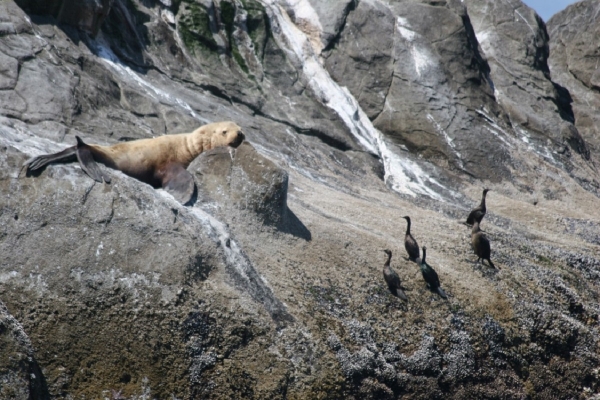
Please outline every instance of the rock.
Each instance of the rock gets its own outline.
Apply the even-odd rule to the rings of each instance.
[[[226,207],[232,207],[255,214],[266,224],[279,225],[286,219],[287,207],[288,174],[271,161],[258,153],[249,142],[245,142],[234,151],[226,148],[213,150],[202,154],[190,165],[189,169],[194,172],[199,185],[199,192],[207,193],[210,199]]]
[[[332,2],[323,2],[316,0],[309,0],[308,2],[296,1],[286,2],[286,11],[293,20],[296,26],[308,36],[316,52],[320,53],[323,48],[327,48],[337,37],[344,23],[349,11],[356,6],[352,0],[347,0]]]
[[[476,1],[466,0],[465,4],[471,19],[478,40],[491,68],[490,75],[493,82],[495,97],[506,111],[513,125],[532,133],[534,142],[538,144],[551,140],[554,151],[566,144],[585,158],[589,158],[589,151],[574,125],[574,116],[565,90],[551,80],[548,64],[549,50],[549,39],[545,24],[535,12],[524,4],[500,3],[492,1]],[[529,82],[524,86],[518,82]]]
[[[489,67],[480,53],[467,15],[463,10],[414,2],[401,5],[388,5],[376,0],[360,2],[349,14],[339,40],[324,54],[326,67],[340,84],[348,87],[377,128],[396,143],[405,145],[412,151],[440,165],[468,173],[481,178],[497,180],[507,176],[508,148],[492,139],[488,140],[489,121],[479,116],[474,110],[482,109],[501,125],[503,117],[493,97],[488,75]],[[452,94],[460,86],[465,95],[456,97]],[[379,23],[370,23],[375,14]]]
[[[448,398],[576,398],[595,395],[600,389],[598,339],[600,263],[597,252],[600,178],[585,149],[597,147],[593,114],[596,80],[592,66],[593,52],[577,42],[582,29],[592,33],[596,2],[584,2],[564,12],[568,17],[549,30],[559,32],[567,46],[548,77],[545,27],[521,2],[411,1],[163,1],[115,0],[96,37],[56,20],[61,2],[0,1],[0,298],[14,318],[0,308],[1,342],[0,391],[10,380],[13,393],[0,397],[75,398]],[[233,119],[245,131],[247,142],[230,155],[227,150],[204,153],[191,167],[200,193],[193,206],[184,207],[166,193],[108,168],[112,184],[95,184],[76,163],[51,165],[32,177],[21,170],[26,159],[72,146],[77,135],[90,143],[103,144],[191,131],[204,123]],[[410,300],[405,304],[389,294],[381,276],[384,248],[400,254],[404,215],[412,216],[414,235],[424,245],[451,297],[443,301],[427,289],[414,265],[399,256],[392,260]],[[479,200],[482,187],[491,187],[485,224],[500,271],[474,264],[467,231],[460,223]],[[576,65],[577,86],[567,67],[582,52]],[[567,119],[572,105],[575,125]]]
[[[595,46],[591,45],[598,29],[592,17],[600,6],[597,1],[584,1],[569,7],[551,18],[547,24],[550,40],[550,57],[548,61],[553,80],[563,88],[565,101],[572,110],[575,126],[589,147],[589,153],[595,160],[600,144],[598,140],[597,129],[600,122],[595,111],[600,105],[600,98],[597,93],[597,73],[596,64],[597,56]]]
[[[111,5],[114,0],[103,0],[99,1],[93,0],[76,1],[68,0],[54,0],[50,1],[28,0],[19,0],[15,2],[29,13],[37,15],[51,15],[60,23],[69,24],[95,36],[98,32],[104,20],[110,12]]]
[[[49,399],[46,383],[41,370],[35,359],[33,347],[21,324],[10,314],[4,304],[0,301],[0,397],[7,399]]]

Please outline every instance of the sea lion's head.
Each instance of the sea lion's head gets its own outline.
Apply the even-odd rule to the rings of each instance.
[[[211,136],[211,148],[224,146],[237,147],[244,141],[245,137],[240,126],[233,122],[228,121],[214,123],[209,125]]]

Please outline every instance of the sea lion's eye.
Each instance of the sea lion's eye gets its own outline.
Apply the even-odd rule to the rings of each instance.
[[[222,135],[226,135],[227,131],[225,129],[222,133]]]

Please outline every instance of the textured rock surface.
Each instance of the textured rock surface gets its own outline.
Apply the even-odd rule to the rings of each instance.
[[[30,14],[39,15],[49,15],[55,18],[58,22],[73,26],[91,34],[96,35],[110,11],[113,0],[85,0],[81,1],[65,0],[53,0],[49,1],[29,0],[19,0],[15,2]]]
[[[360,2],[347,18],[346,25],[336,46],[324,54],[326,65],[334,78],[352,92],[376,127],[389,137],[405,145],[411,150],[447,168],[461,170],[479,178],[497,180],[508,176],[508,149],[489,136],[487,120],[476,113],[478,109],[493,117],[503,118],[493,96],[488,74],[489,66],[481,55],[465,10],[449,7],[443,2],[433,6],[428,2],[386,3],[375,0]]]
[[[576,126],[590,148],[591,155],[597,161],[599,145],[597,108],[600,104],[600,98],[597,94],[599,73],[597,67],[598,49],[593,39],[597,37],[598,28],[595,16],[600,6],[598,1],[583,1],[554,16],[548,23],[548,31],[551,37],[550,44],[551,56],[549,60],[549,65],[553,80],[568,89]]]
[[[30,340],[20,323],[11,315],[6,307],[0,301],[0,397],[6,399],[48,399],[49,397],[44,377],[34,357],[34,350]]]
[[[534,146],[539,142],[551,152],[563,154],[571,149],[580,154],[585,158],[589,158],[589,152],[577,129],[573,126],[574,120],[567,90],[551,80],[548,66],[549,40],[543,21],[533,10],[518,1],[497,2],[493,1],[473,1],[467,0],[466,4],[480,44],[489,61],[496,99],[506,111],[515,130],[523,133]],[[526,82],[524,87],[519,82]]]
[[[12,1],[0,2],[0,216],[0,302],[0,336],[3,352],[0,389],[28,398],[196,398],[493,399],[595,398],[600,391],[599,317],[600,273],[595,121],[581,117],[584,95],[594,96],[592,63],[573,67],[582,83],[574,89],[546,66],[548,37],[540,20],[520,2],[420,1],[251,1],[116,1],[95,38],[72,25],[58,24],[55,12],[27,13]],[[26,158],[72,146],[76,135],[91,143],[110,144],[120,140],[189,131],[202,123],[232,119],[242,126],[249,142],[234,151],[204,153],[190,167],[200,192],[194,206],[183,207],[167,194],[110,169],[111,185],[93,183],[76,164],[50,166],[34,177],[19,171]],[[491,187],[483,227],[492,241],[492,259],[501,272],[476,264],[469,243],[469,229],[460,224],[481,196],[481,187]],[[428,262],[437,270],[449,301],[428,291],[415,264],[403,258],[404,215],[411,215],[413,236],[428,249]],[[382,277],[385,247],[394,250],[393,264],[409,297],[407,304],[389,295]],[[597,4],[585,2],[560,23],[567,44],[579,27],[568,22]],[[568,116],[568,95],[573,89],[575,128]]]
[[[247,141],[234,151],[227,149],[217,149],[213,151],[204,153],[191,164],[189,169],[195,172],[200,192],[208,192],[210,200],[225,206],[232,206],[238,209],[247,211],[258,216],[261,221],[267,224],[277,225],[283,224],[287,213],[288,174],[271,161],[258,153]]]

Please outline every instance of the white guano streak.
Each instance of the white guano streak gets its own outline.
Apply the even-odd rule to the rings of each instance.
[[[210,238],[224,251],[226,259],[226,263],[234,267],[241,277],[248,281],[249,279],[245,269],[249,268],[245,259],[241,254],[241,250],[237,243],[231,239],[225,224],[205,211],[197,207],[192,207],[190,210],[192,215],[202,224]]]
[[[368,150],[380,155],[383,161],[385,169],[385,181],[397,192],[413,196],[418,193],[426,195],[439,200],[444,200],[438,193],[430,189],[425,185],[425,181],[442,186],[428,177],[425,173],[415,162],[403,159],[390,150],[381,133],[373,125],[346,87],[340,87],[330,76],[319,62],[312,49],[307,38],[293,23],[287,14],[275,0],[263,0],[263,5],[270,10],[276,24],[281,31],[281,35],[274,35],[281,49],[287,49],[302,65],[302,69],[308,84],[322,102],[337,113],[360,144]],[[415,178],[413,180],[405,173],[408,169]]]
[[[418,34],[412,30],[411,30],[407,20],[401,17],[397,17],[396,24],[396,29],[401,36],[408,42],[410,43],[410,48],[414,66],[418,76],[421,77],[428,67],[433,64],[430,57],[428,55],[426,50],[419,48],[415,42]]]
[[[182,108],[190,114],[195,119],[205,124],[212,122],[202,117],[194,111],[190,105],[184,101],[154,86],[140,77],[139,75],[128,67],[123,65],[104,40],[101,32],[95,42],[97,55],[114,71],[119,74],[127,81],[131,80],[136,83],[148,94],[157,101],[167,105],[176,105]]]
[[[447,143],[452,150],[455,154],[458,160],[459,166],[464,170],[464,165],[462,161],[462,157],[460,153],[457,149],[453,139],[449,136],[447,132],[435,119],[431,114],[427,114],[427,118],[434,126],[438,132],[438,133],[443,135]]]

